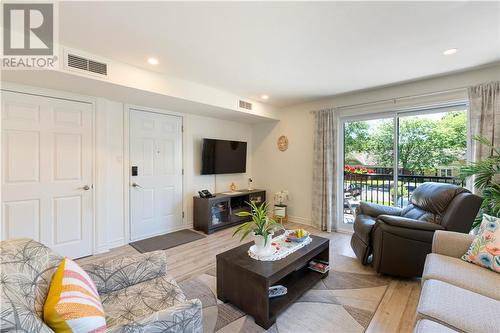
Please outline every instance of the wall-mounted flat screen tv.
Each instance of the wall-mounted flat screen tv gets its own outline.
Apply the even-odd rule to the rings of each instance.
[[[202,157],[202,167],[201,174],[205,175],[212,174],[219,174],[242,173],[246,173],[246,166],[247,144],[246,142],[211,139],[203,138]]]

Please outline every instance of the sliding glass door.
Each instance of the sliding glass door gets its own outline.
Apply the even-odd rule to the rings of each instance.
[[[462,182],[458,179],[459,169],[467,160],[467,110],[458,110],[412,115],[399,115],[398,120],[399,125],[398,136],[398,196],[396,205],[402,207],[407,205],[410,197],[416,187],[424,182],[454,183],[462,186]]]
[[[467,161],[467,109],[465,105],[406,112],[398,112],[362,117],[348,117],[341,119],[342,130],[341,145],[343,152],[341,156],[343,169],[340,173],[342,180],[338,192],[338,202],[342,201],[343,205],[339,227],[349,229],[354,221],[356,208],[363,201],[386,205],[403,207],[408,204],[410,196],[418,185],[424,182],[436,182],[462,184],[458,177],[459,168]]]
[[[343,221],[348,224],[354,221],[356,208],[362,200],[387,205],[392,205],[391,190],[394,180],[393,172],[394,168],[394,118],[375,118],[373,119],[345,121],[343,127],[344,149],[343,194]]]

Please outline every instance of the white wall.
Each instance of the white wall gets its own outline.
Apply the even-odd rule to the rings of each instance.
[[[253,169],[256,187],[265,189],[268,202],[273,203],[272,194],[281,190],[288,190],[290,194],[288,213],[290,220],[296,222],[310,224],[311,190],[312,168],[312,156],[313,120],[307,111],[298,111],[285,113],[280,122],[268,123],[253,126],[254,145],[253,158],[254,162]],[[284,153],[277,148],[277,140],[282,135],[286,135],[289,142],[289,147]]]
[[[95,225],[96,229],[95,248],[98,253],[106,250],[126,243],[126,229],[129,227],[125,225],[124,164],[124,107],[122,103],[99,98],[96,102],[95,125],[96,152],[95,171]]]
[[[183,209],[186,213],[183,222],[183,227],[192,227],[193,221],[193,198],[200,189],[208,189],[213,192],[227,191],[229,186],[233,181],[239,189],[246,187],[247,181],[251,174],[252,162],[252,128],[250,124],[240,123],[182,113],[183,119],[184,132],[183,137],[183,166],[184,170]],[[101,252],[128,243],[127,201],[128,181],[128,166],[123,164],[127,161],[126,154],[126,142],[128,135],[124,120],[128,115],[128,106],[123,103],[99,98],[96,104],[96,203],[96,251]],[[247,174],[223,175],[216,176],[210,175],[200,175],[201,165],[201,144],[203,138],[214,138],[243,141],[248,142],[247,161]],[[153,110],[157,112],[171,113],[176,111],[170,110]],[[134,109],[142,109],[148,112],[149,108],[134,107]]]
[[[346,94],[301,105],[286,108],[280,111],[280,122],[257,124],[253,126],[254,148],[253,157],[254,163],[253,172],[257,186],[267,189],[269,195],[279,190],[286,189],[290,191],[289,212],[290,220],[308,224],[311,224],[312,191],[313,139],[313,117],[310,111],[328,108],[333,108],[400,97],[427,94],[451,89],[462,88],[484,82],[500,79],[500,65],[439,77],[354,93]],[[441,99],[468,98],[463,90],[448,94],[428,96],[418,99],[405,99],[398,103],[400,107],[407,107],[417,104],[437,103]],[[280,152],[276,146],[277,138],[282,135],[286,135],[289,140],[289,149],[285,152]],[[394,107],[393,102],[377,105],[377,111],[386,108]],[[372,106],[364,109],[360,108],[353,111],[364,112],[369,111]]]
[[[238,189],[247,188],[247,182],[248,178],[252,177],[252,148],[253,144],[252,137],[252,127],[248,124],[222,120],[214,118],[190,115],[184,116],[184,160],[185,178],[184,201],[186,216],[186,221],[188,225],[192,225],[193,221],[193,196],[197,196],[199,190],[206,189],[212,192],[227,192],[231,183],[234,182]],[[243,174],[211,175],[201,175],[201,165],[202,143],[202,138],[210,138],[241,141],[247,142],[247,172]]]

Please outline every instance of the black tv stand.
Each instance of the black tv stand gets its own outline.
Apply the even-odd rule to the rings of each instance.
[[[250,211],[250,208],[246,202],[254,201],[258,206],[266,200],[265,196],[266,194],[264,190],[239,190],[232,193],[228,192],[222,193],[216,193],[214,197],[208,198],[201,198],[197,196],[193,198],[194,202],[193,226],[195,230],[201,230],[208,234],[236,225],[252,220],[248,217],[240,217],[236,215],[239,212],[246,211]]]

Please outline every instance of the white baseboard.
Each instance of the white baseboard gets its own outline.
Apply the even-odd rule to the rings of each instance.
[[[332,231],[335,232],[345,234],[351,235],[355,232],[352,230],[342,229],[338,228],[338,229]]]
[[[124,238],[120,238],[112,241],[110,241],[105,244],[95,248],[94,253],[94,255],[99,254],[105,253],[110,251],[111,249],[125,245],[126,245],[125,239]]]
[[[109,248],[110,249],[125,245],[126,243],[125,239],[123,238],[115,240],[107,243]]]
[[[95,247],[93,255],[101,254],[104,253],[109,252],[110,248],[107,246],[101,246],[96,248]]]
[[[312,222],[310,218],[306,218],[297,216],[289,216],[288,219],[289,222],[297,223],[307,225],[312,226]]]
[[[289,216],[288,221],[290,222],[307,225],[309,226],[313,226],[312,223],[311,219],[302,217],[294,216]],[[338,229],[334,230],[331,231],[333,232],[341,233],[345,234],[349,234],[349,235],[353,234],[353,230],[336,228]]]

